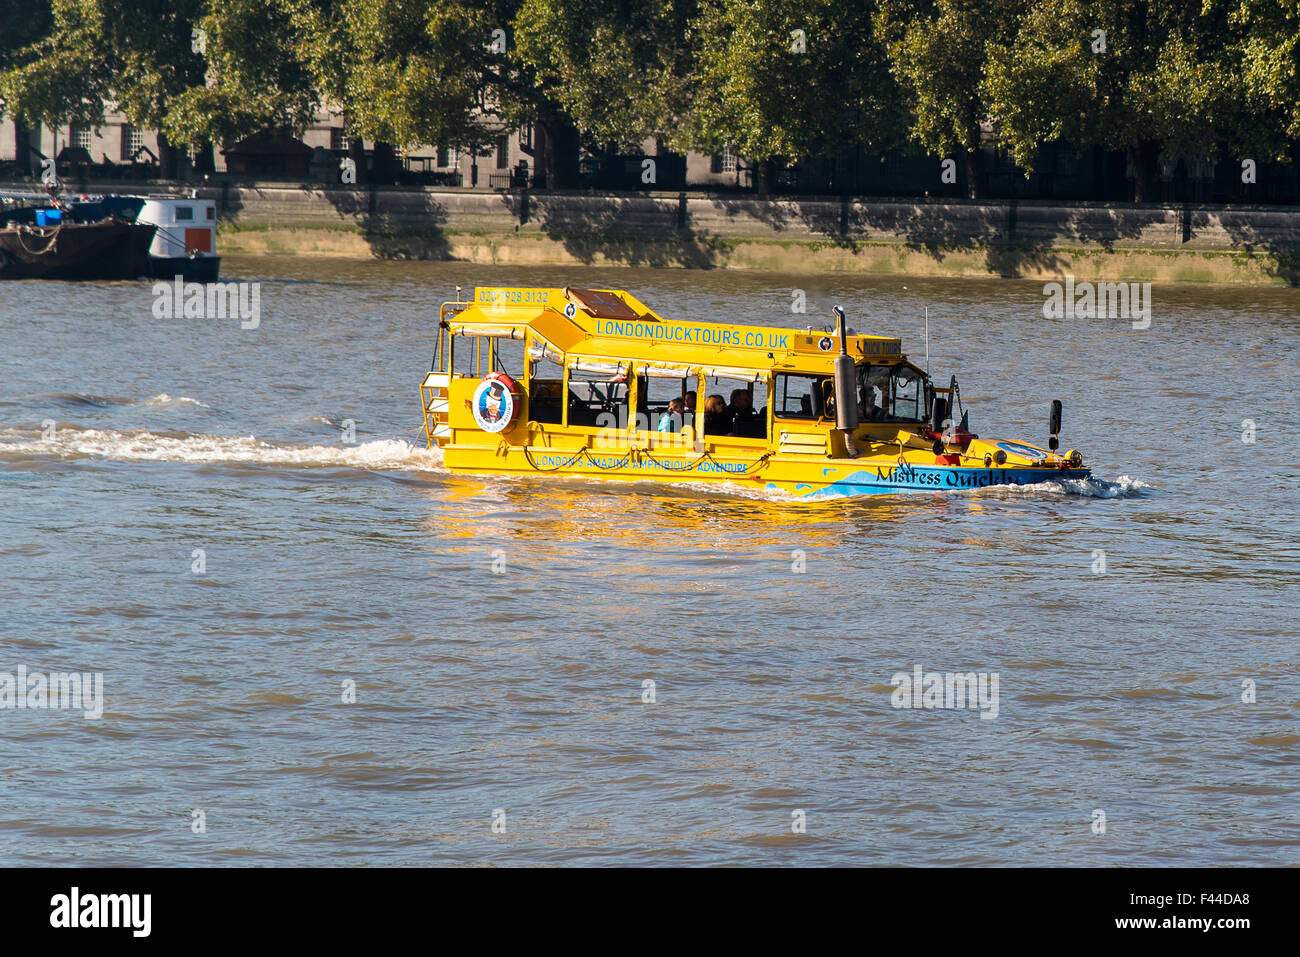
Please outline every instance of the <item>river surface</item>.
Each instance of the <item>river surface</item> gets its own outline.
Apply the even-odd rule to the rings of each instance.
[[[910,865],[1271,865],[1300,863],[1300,460],[1296,456],[1300,290],[1157,285],[1148,330],[1120,319],[1044,318],[1041,282],[785,277],[764,273],[482,266],[229,257],[224,278],[260,282],[260,322],[155,318],[150,284],[0,283],[0,673],[102,672],[103,717],[52,707],[0,708],[0,864],[140,865],[717,864]],[[458,284],[625,287],[666,317],[820,328],[841,302],[858,332],[898,335],[919,359],[927,306],[935,378],[957,372],[976,433],[1046,443],[1048,400],[1064,400],[1063,447],[1081,449],[1097,480],[1086,484],[807,502],[701,486],[451,476],[422,444],[417,386],[428,367],[438,306]],[[930,672],[988,675],[982,707],[900,708],[894,675]]]

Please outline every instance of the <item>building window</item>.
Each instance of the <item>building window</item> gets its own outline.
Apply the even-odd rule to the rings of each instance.
[[[90,127],[78,126],[72,126],[70,132],[70,145],[77,148],[81,148],[89,151],[91,147],[92,139]]]
[[[436,166],[440,168],[448,168],[452,165],[449,147],[437,147]]]
[[[345,128],[341,126],[330,127],[330,149],[336,151],[347,151],[349,148],[349,142],[347,137]]]
[[[711,172],[715,174],[732,173],[736,173],[736,157],[730,148],[724,148],[722,152],[712,156],[711,167]]]
[[[125,162],[131,162],[143,145],[143,135],[141,130],[129,125],[123,125],[121,129],[121,150],[120,159]]]
[[[496,144],[496,156],[495,163],[496,169],[501,170],[507,169],[509,165],[509,137],[505,135],[497,137]]]

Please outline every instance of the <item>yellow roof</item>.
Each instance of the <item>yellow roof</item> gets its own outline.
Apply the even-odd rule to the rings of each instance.
[[[777,327],[665,320],[624,290],[477,287],[472,304],[448,321],[453,333],[520,335],[525,327],[559,353],[581,357],[672,365],[753,369],[798,369],[814,372],[830,371],[839,349],[839,335]],[[903,357],[900,338],[849,335],[849,355],[893,362]]]

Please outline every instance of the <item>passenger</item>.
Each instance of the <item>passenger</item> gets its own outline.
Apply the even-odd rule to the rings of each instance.
[[[696,392],[692,390],[686,392],[684,397],[685,405],[685,412],[693,417],[696,410]]]
[[[874,387],[867,385],[860,392],[861,399],[860,404],[861,417],[863,421],[880,421],[884,418],[883,411],[876,403]]]
[[[706,397],[704,409],[705,417],[705,432],[710,435],[728,435],[731,430],[731,421],[725,404],[721,395],[715,394]]]
[[[736,389],[731,392],[731,402],[727,409],[727,413],[731,419],[731,435],[735,437],[763,437],[763,426],[758,421],[758,417],[752,406],[752,397],[748,389]],[[759,430],[755,436],[755,428]]]
[[[658,422],[657,432],[681,433],[685,410],[684,398],[676,397],[670,400],[666,409]]]

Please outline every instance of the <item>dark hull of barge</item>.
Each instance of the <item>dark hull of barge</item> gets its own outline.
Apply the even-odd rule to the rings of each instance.
[[[155,226],[109,221],[93,223],[69,223],[46,227],[11,225],[0,229],[0,279],[48,279],[78,281],[128,280],[147,276],[149,272],[149,249],[155,230]]]

